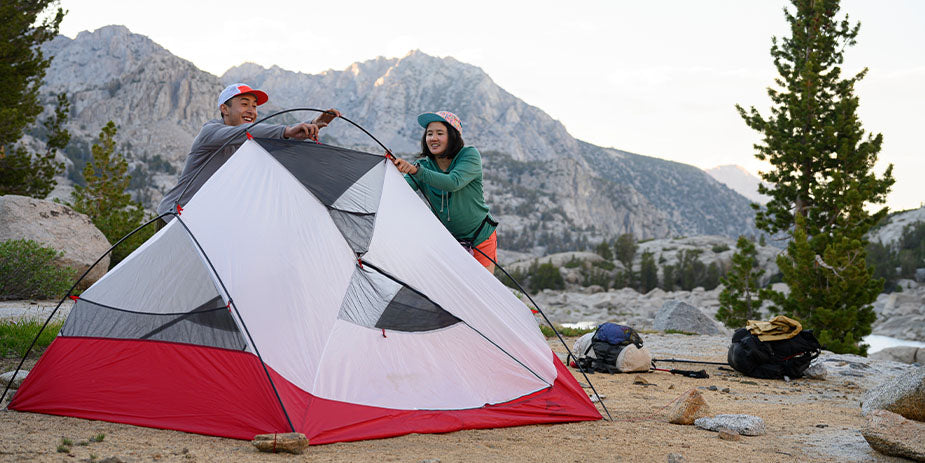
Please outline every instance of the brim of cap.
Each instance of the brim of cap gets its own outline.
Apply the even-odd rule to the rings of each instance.
[[[268,101],[268,96],[265,92],[258,90],[253,89],[247,92],[242,92],[242,94],[248,93],[253,94],[256,98],[258,106],[263,104]]]
[[[418,122],[421,127],[426,128],[432,122],[444,122],[452,127],[452,125],[442,117],[434,113],[424,113],[416,117]]]

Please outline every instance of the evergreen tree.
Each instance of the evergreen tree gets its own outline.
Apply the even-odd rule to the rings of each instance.
[[[628,271],[632,271],[632,265],[638,246],[634,237],[631,233],[620,235],[616,241],[614,246],[617,259],[621,262]]]
[[[64,163],[56,160],[56,155],[59,150],[63,150],[69,142],[71,136],[65,126],[70,108],[70,104],[65,93],[60,93],[57,97],[55,114],[43,122],[46,138],[46,148],[45,153],[32,155],[25,147],[11,145],[5,148],[0,147],[0,195],[13,194],[33,197],[43,199],[51,192],[57,183],[54,176],[64,171]]]
[[[663,272],[662,285],[662,289],[666,291],[674,291],[676,284],[675,267],[672,265],[666,265],[662,267]]]
[[[646,294],[653,289],[658,286],[658,281],[657,268],[653,253],[646,251],[642,253],[639,276],[640,290],[642,294]]]
[[[608,261],[612,261],[614,256],[609,245],[605,239],[595,249],[595,253],[601,256],[604,260]]]
[[[54,162],[54,153],[67,144],[67,132],[63,130],[68,108],[66,98],[59,94],[56,115],[44,123],[50,132],[47,153],[34,156],[24,147],[15,143],[21,139],[26,128],[33,124],[43,108],[39,100],[39,91],[51,58],[46,58],[39,47],[57,35],[59,25],[65,14],[64,10],[58,8],[39,22],[39,16],[55,3],[51,0],[26,1],[22,0],[7,0],[0,4],[0,86],[6,100],[0,109],[0,194],[18,194],[44,198],[55,185],[53,176],[63,170],[63,163]]]
[[[112,245],[143,223],[145,216],[144,210],[140,203],[133,201],[126,190],[131,178],[127,173],[128,166],[124,156],[115,152],[116,146],[114,138],[118,129],[113,122],[109,121],[100,132],[98,142],[92,146],[92,160],[84,168],[83,173],[87,186],[76,185],[72,195],[72,201],[66,204],[75,210],[87,215],[106,237]],[[153,234],[152,226],[133,235],[114,250],[111,256],[111,266],[115,265]]]
[[[745,327],[747,320],[757,320],[760,316],[760,307],[762,303],[768,296],[767,291],[759,289],[758,281],[765,271],[757,266],[757,253],[754,243],[743,236],[739,236],[736,246],[736,251],[732,258],[732,265],[725,277],[721,278],[724,287],[719,296],[720,307],[715,318],[731,328]]]
[[[839,0],[792,0],[796,11],[785,10],[785,16],[791,27],[791,35],[779,42],[774,37],[771,54],[779,76],[775,81],[779,87],[767,89],[772,102],[771,115],[765,118],[753,107],[748,111],[737,105],[738,110],[748,126],[763,134],[762,142],[756,145],[756,157],[771,164],[772,168],[761,175],[767,186],[759,185],[759,192],[772,198],[763,208],[757,206],[756,225],[768,234],[791,233],[795,242],[798,228],[806,235],[805,243],[792,243],[783,259],[791,267],[781,272],[792,291],[781,309],[794,314],[801,314],[808,328],[827,333],[825,347],[838,352],[864,352],[857,344],[859,332],[870,331],[867,314],[883,280],[872,280],[864,262],[865,233],[887,213],[886,207],[871,214],[865,206],[884,203],[893,181],[891,164],[880,179],[872,171],[882,144],[882,135],[865,134],[857,115],[859,101],[854,92],[855,84],[866,75],[866,69],[851,77],[841,78],[844,48],[855,44],[860,24],[852,25],[847,18],[836,19],[839,8]],[[842,268],[838,278],[854,278],[850,283],[865,290],[833,294],[842,283],[832,286],[830,268],[840,268],[830,258],[857,269]],[[850,328],[835,320],[851,320],[868,325]],[[843,261],[845,256],[852,256],[855,260]]]

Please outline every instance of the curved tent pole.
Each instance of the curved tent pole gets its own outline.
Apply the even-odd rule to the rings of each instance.
[[[277,388],[270,375],[267,367],[244,321],[224,283],[202,247],[191,231],[179,216],[172,213],[187,232],[196,246],[202,254],[206,262],[221,286],[223,291],[228,297],[228,304],[232,307],[252,346],[255,354],[258,358],[289,425],[292,433],[296,431],[280,396]]]
[[[524,288],[520,284],[517,280],[513,278],[510,274],[493,259],[479,249],[473,246],[472,249],[480,253],[498,267],[509,279],[516,284],[518,288],[531,302],[557,336],[559,340],[568,352],[568,358],[576,358],[575,364],[597,397],[601,405],[604,409],[611,422],[613,420],[601,396],[596,390],[582,366],[577,360],[577,356],[574,356],[561,335],[547,316]]]
[[[204,168],[211,162],[215,155],[227,146],[239,136],[235,136],[224,143],[211,153],[204,163],[197,170],[178,196],[174,204],[174,212],[177,212],[180,200],[194,182]],[[280,115],[292,112],[301,111],[310,111],[331,114],[328,110],[324,110],[315,108],[299,107],[278,111],[255,121],[243,129],[241,134],[246,134],[252,128],[258,124]],[[379,140],[364,128],[355,122],[343,116],[337,117],[346,121],[359,129],[375,141],[380,146],[385,150],[387,154],[391,155],[391,151]]]
[[[497,262],[482,251],[474,246],[470,247],[477,251],[492,262],[499,269],[513,282],[517,285],[518,289],[527,297],[544,319],[549,327],[553,330],[559,340],[568,352],[568,358],[573,358],[578,359],[572,353],[561,335],[546,315],[525,289],[521,286],[519,282],[515,279]],[[576,365],[594,393],[598,398],[601,405],[610,420],[614,421],[609,412],[600,395],[596,390],[589,378],[583,367],[576,360]],[[413,176],[408,176],[418,188],[422,195],[424,190]],[[427,202],[435,215],[438,215],[436,209],[430,201],[425,195],[423,199]]]
[[[91,265],[87,269],[75,282],[55,307],[41,328],[35,336],[29,347],[25,352],[21,360],[9,382],[8,382],[0,399],[0,404],[3,401],[18,373],[21,369],[28,355],[37,342],[38,339],[53,317],[63,303],[71,294],[77,286],[101,260],[112,252],[121,243],[145,227],[167,215],[171,215],[174,213],[165,213],[151,219],[127,234],[114,244],[105,252]]]

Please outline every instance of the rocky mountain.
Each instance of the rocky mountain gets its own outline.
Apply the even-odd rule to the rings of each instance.
[[[485,189],[494,214],[501,220],[501,246],[537,254],[575,248],[631,231],[639,239],[704,234],[733,236],[753,232],[753,214],[746,199],[692,166],[588,144],[572,137],[561,123],[502,89],[480,68],[449,58],[434,58],[416,50],[401,58],[381,58],[355,63],[344,70],[307,74],[249,64],[233,67],[220,78],[202,71],[148,39],[121,26],[108,26],[93,32],[83,32],[74,39],[59,36],[45,47],[48,54],[55,57],[48,71],[44,91],[50,105],[52,93],[67,91],[73,106],[70,125],[75,140],[66,153],[70,163],[69,179],[80,182],[79,170],[89,157],[89,145],[107,120],[116,121],[120,128],[117,140],[132,164],[134,193],[150,208],[175,181],[190,146],[202,123],[218,114],[213,100],[224,84],[243,80],[268,91],[272,100],[260,109],[262,116],[285,107],[339,108],[345,116],[363,126],[396,153],[413,156],[419,149],[421,131],[413,116],[427,110],[453,109],[462,119],[465,139],[483,152],[486,174]],[[322,141],[377,152],[382,150],[369,137],[344,121],[336,121],[325,132]],[[314,117],[314,113],[290,113],[276,119],[280,124]]]
[[[719,182],[725,185],[754,202],[764,204],[771,200],[768,196],[758,193],[758,185],[762,182],[759,178],[755,176],[742,167],[737,165],[723,165],[706,170],[706,173]]]

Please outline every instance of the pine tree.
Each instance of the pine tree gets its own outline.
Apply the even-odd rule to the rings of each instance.
[[[603,240],[595,249],[595,253],[601,256],[604,260],[609,261],[613,261],[613,254],[607,240]]]
[[[640,290],[642,294],[646,294],[653,289],[658,286],[658,281],[657,268],[653,254],[649,251],[644,251],[641,258],[639,277]]]
[[[70,133],[65,127],[70,109],[70,104],[65,93],[60,93],[57,97],[55,112],[54,116],[50,117],[43,122],[46,138],[46,148],[45,153],[32,154],[23,146],[10,146],[5,149],[0,148],[0,195],[11,194],[29,196],[41,199],[45,198],[53,189],[57,182],[53,177],[64,171],[64,163],[56,160],[57,150],[63,150],[70,141]]]
[[[633,234],[621,234],[617,239],[614,246],[616,257],[624,266],[628,270],[632,270],[632,265],[638,246]]]
[[[772,235],[784,232],[792,235],[794,241],[783,258],[792,265],[789,271],[781,270],[791,290],[786,302],[778,296],[779,310],[804,316],[803,322],[819,333],[828,332],[826,348],[842,352],[864,352],[858,334],[871,329],[866,315],[882,284],[882,280],[872,280],[864,262],[865,233],[888,213],[885,207],[871,214],[865,206],[884,203],[893,181],[891,164],[880,178],[872,171],[882,144],[882,135],[865,134],[857,115],[859,100],[854,93],[855,84],[867,74],[867,68],[852,77],[841,78],[844,48],[855,44],[860,25],[837,19],[839,0],[792,0],[796,11],[785,10],[785,16],[791,27],[791,35],[779,42],[774,37],[771,54],[779,76],[775,81],[778,87],[767,89],[772,102],[771,115],[765,118],[753,106],[747,113],[741,106],[737,108],[747,125],[763,135],[762,143],[756,145],[756,158],[771,163],[772,169],[760,175],[768,186],[759,185],[759,192],[772,198],[763,208],[757,207],[756,226]],[[841,283],[833,286],[829,268],[840,268],[840,277],[865,290],[834,294]],[[851,320],[868,325],[849,328],[837,320]],[[805,243],[795,244],[798,228],[806,235]],[[851,267],[838,267],[835,261]]]
[[[86,214],[105,236],[112,245],[143,223],[145,216],[145,212],[141,204],[132,200],[130,194],[125,192],[132,177],[127,174],[128,165],[123,155],[116,153],[116,144],[114,138],[118,130],[113,122],[109,121],[102,129],[97,142],[92,147],[92,160],[82,169],[87,186],[76,185],[72,195],[72,200],[68,205],[77,211]],[[115,265],[153,234],[150,226],[130,237],[113,251],[111,258],[111,266]]]
[[[51,133],[46,153],[34,156],[24,147],[16,144],[22,137],[25,129],[34,123],[43,108],[39,100],[39,91],[51,58],[45,58],[39,46],[57,36],[59,25],[66,12],[59,8],[39,22],[39,16],[55,2],[51,0],[26,1],[22,0],[7,0],[0,4],[0,84],[5,100],[0,111],[0,194],[18,194],[44,198],[54,186],[53,176],[63,170],[63,164],[54,161],[54,153],[65,146],[69,137],[63,128],[68,108],[66,97],[59,95],[56,115],[44,123]]]
[[[769,294],[759,288],[759,280],[765,271],[759,267],[756,259],[757,253],[754,243],[744,236],[739,236],[736,246],[736,251],[732,258],[732,265],[729,271],[721,280],[724,287],[719,296],[720,307],[715,318],[731,328],[737,328],[744,327],[749,319],[754,320],[760,318],[760,307]]]

